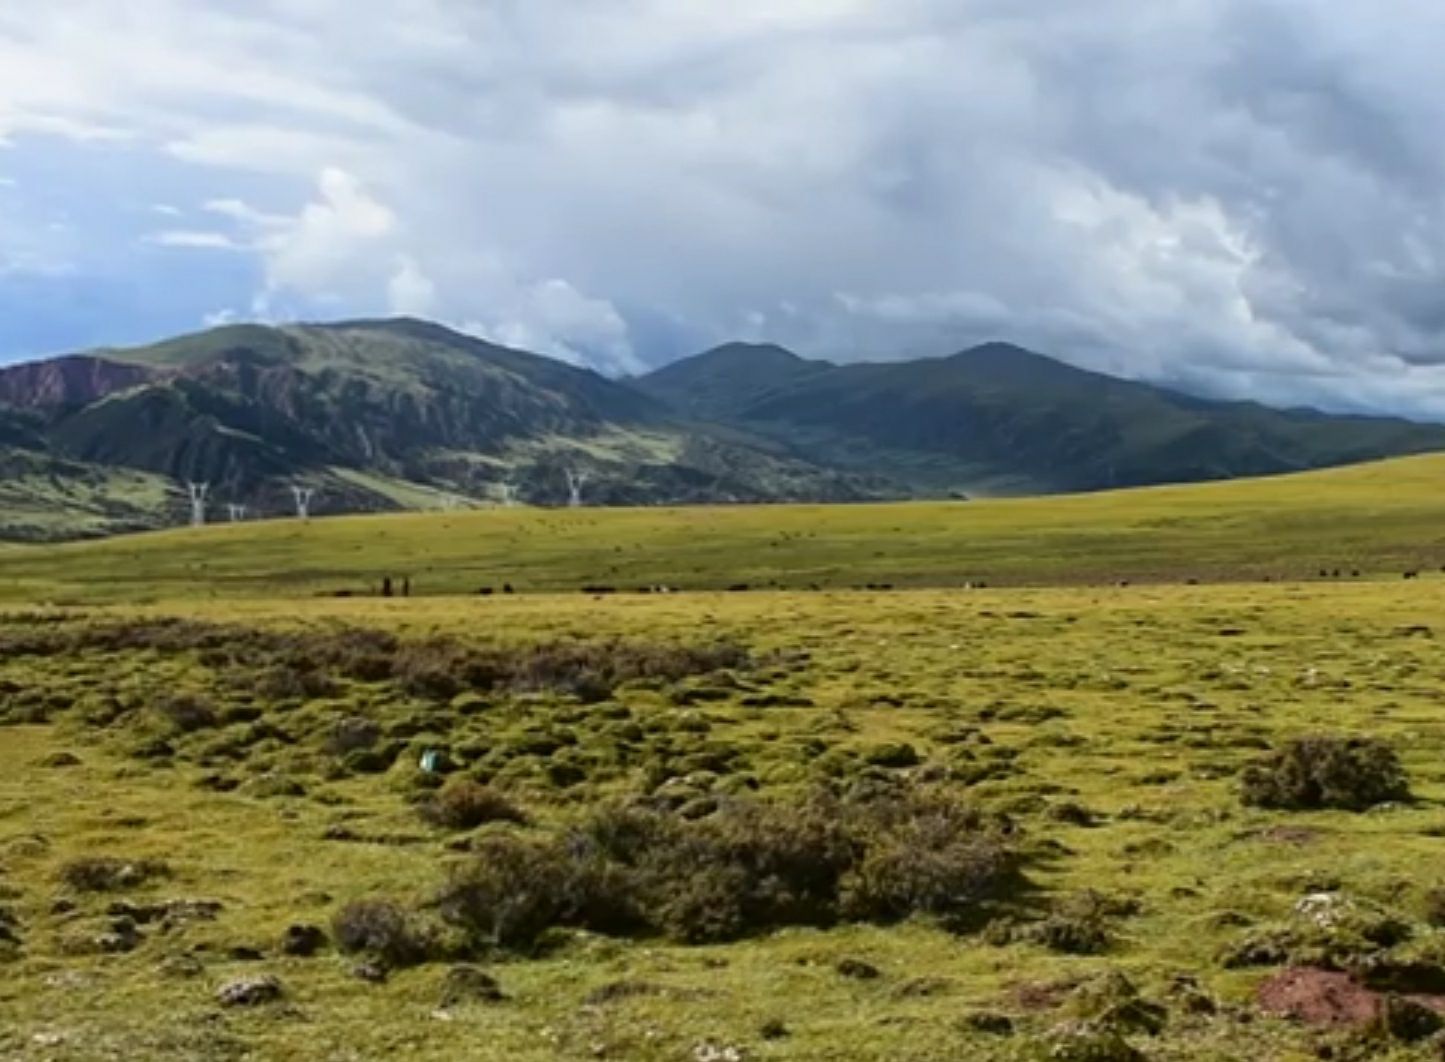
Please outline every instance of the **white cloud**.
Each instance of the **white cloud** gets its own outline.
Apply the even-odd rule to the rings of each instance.
[[[555,278],[514,290],[497,316],[488,320],[472,320],[463,325],[462,330],[505,346],[547,354],[575,364],[588,364],[613,374],[636,373],[646,368],[633,351],[626,322],[610,302],[583,294],[565,280]]]
[[[1186,0],[1143,8],[1126,0],[733,0],[605,0],[474,5],[450,0],[398,0],[357,13],[345,0],[56,0],[0,13],[0,137],[22,156],[58,139],[86,144],[96,156],[188,176],[157,193],[210,215],[156,237],[171,246],[250,248],[264,280],[233,300],[268,316],[409,311],[469,322],[491,337],[622,370],[742,334],[791,342],[808,353],[872,357],[943,352],[990,337],[1022,341],[1096,367],[1224,391],[1445,410],[1445,207],[1444,80],[1436,54],[1445,7],[1405,0],[1389,11],[1284,0]],[[34,258],[41,206],[32,217],[0,219],[0,251],[14,259],[22,226]],[[51,256],[71,262],[89,248],[69,242]]]
[[[146,241],[162,247],[189,249],[237,251],[250,250],[248,246],[237,242],[226,234],[212,231],[194,230],[168,230],[151,234]]]
[[[396,270],[389,280],[387,290],[389,311],[398,315],[425,317],[434,313],[438,305],[436,285],[423,273],[415,261],[408,256],[402,256],[398,262]]]
[[[317,182],[318,198],[307,204],[295,218],[273,223],[261,222],[268,285],[275,289],[291,289],[307,295],[340,295],[362,281],[361,275],[371,274],[376,266],[372,258],[397,228],[393,212],[369,193],[357,177],[339,168],[329,167],[322,171]]]

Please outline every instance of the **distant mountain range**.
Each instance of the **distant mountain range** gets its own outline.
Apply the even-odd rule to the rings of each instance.
[[[294,483],[317,488],[314,513],[429,508],[502,502],[565,504],[568,472],[583,473],[588,504],[814,501],[1069,491],[1282,472],[1445,448],[1445,427],[1385,418],[1344,417],[1209,401],[1081,370],[1019,348],[995,343],[941,359],[846,365],[803,359],[779,347],[733,344],[684,360],[636,380],[616,381],[548,358],[491,344],[421,320],[399,319],[281,327],[233,325],[142,348],[94,351],[0,369],[0,537],[42,540],[175,524],[188,512],[183,482],[209,482],[214,520],[233,502],[255,515],[287,513]]]

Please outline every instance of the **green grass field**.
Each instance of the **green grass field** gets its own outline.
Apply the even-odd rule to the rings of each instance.
[[[1429,1009],[1445,991],[1445,738],[1439,645],[1445,622],[1439,575],[1403,582],[1399,572],[1444,560],[1434,480],[1445,460],[1427,458],[1279,480],[1041,501],[868,507],[557,513],[514,511],[256,525],[0,552],[7,611],[0,620],[0,1058],[550,1059],[1181,1060],[1440,1057]],[[1292,739],[1318,734],[1378,738],[1398,754],[1412,794],[1361,811],[1264,809],[1241,800],[1243,772]],[[845,816],[930,799],[975,810],[981,823],[932,834],[928,810],[856,839],[846,889],[892,906],[842,906],[825,920],[787,894],[795,865],[757,869],[824,791]],[[570,859],[607,809],[627,808],[696,845],[729,836],[733,878],[657,841],[657,864],[608,864],[628,887],[586,896],[639,904],[648,924],[624,928],[548,906],[551,861]],[[362,898],[382,898],[439,936],[406,962],[343,949],[336,919]],[[485,912],[544,910],[538,933],[481,933],[442,902],[458,881],[511,873]],[[507,802],[527,823],[447,823],[429,808],[465,779]],[[282,998],[254,1007],[223,1007],[216,990],[239,977],[276,976]],[[422,595],[408,600],[319,596],[365,586],[386,572],[411,574]],[[1374,1027],[1326,1023],[1341,992],[1386,1009]],[[460,963],[494,977],[503,999],[448,993]],[[282,937],[294,925],[319,926],[331,939],[311,958],[288,954]],[[692,587],[677,595],[581,595],[589,581]],[[786,808],[770,832],[747,833],[739,809]],[[1291,967],[1320,982],[1298,999],[1278,986]],[[1316,569],[1359,565],[1360,580],[1319,581]],[[474,588],[510,580],[527,593],[476,597]],[[783,588],[730,594],[705,588],[777,581]],[[441,753],[446,781],[418,766],[425,751]],[[757,902],[720,923],[742,889]],[[897,583],[894,592],[848,589],[871,580]],[[1005,852],[1018,875],[987,876]]]
[[[0,548],[0,595],[10,599],[88,603],[220,596],[283,597],[374,589],[384,575],[409,576],[420,594],[464,594],[510,582],[520,591],[560,591],[600,585],[628,589],[661,583],[679,589],[848,587],[877,582],[913,587],[1093,584],[1117,581],[1228,581],[1313,578],[1323,569],[1397,578],[1404,570],[1440,568],[1445,554],[1445,456],[1428,456],[1287,477],[1068,497],[950,503],[613,510],[503,510],[286,521],[178,530],[58,546]]]

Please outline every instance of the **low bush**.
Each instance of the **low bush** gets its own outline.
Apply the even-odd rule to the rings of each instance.
[[[1396,753],[1381,741],[1369,738],[1318,736],[1294,740],[1245,771],[1242,777],[1242,801],[1247,805],[1265,808],[1295,810],[1336,809],[1359,811],[1387,802],[1409,800],[1410,794],[1407,778]]]
[[[609,934],[656,933],[683,943],[721,942],[791,925],[825,926],[841,921],[889,922],[915,915],[933,915],[960,924],[1019,884],[1021,861],[1008,823],[934,795],[911,795],[859,804],[821,795],[790,805],[749,801],[726,802],[712,815],[694,820],[641,807],[606,807],[564,834],[541,839],[501,836],[486,837],[474,860],[457,868],[437,902],[443,917],[483,945],[526,949],[549,927],[568,926]]]
[[[439,950],[436,934],[428,929],[413,912],[393,901],[374,898],[351,902],[337,912],[332,921],[332,935],[339,950],[349,954],[365,954],[390,967],[401,968],[420,964],[438,956]]]
[[[856,920],[888,921],[919,913],[951,919],[963,918],[976,911],[981,900],[997,899],[1001,891],[1013,885],[1017,859],[1006,833],[990,829],[986,817],[972,808],[939,798],[915,798],[905,801],[885,801],[872,809],[868,844],[843,881],[843,912]]]
[[[451,830],[468,830],[492,822],[524,823],[527,815],[494,789],[470,780],[452,781],[421,807],[423,818],[434,824]]]

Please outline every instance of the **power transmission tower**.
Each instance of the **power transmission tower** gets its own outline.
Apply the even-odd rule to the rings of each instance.
[[[315,489],[294,484],[291,488],[295,501],[298,518],[304,521],[309,519],[311,502],[315,494]]]
[[[230,503],[227,507],[231,523],[237,523],[242,522],[247,518],[248,508],[245,504]]]
[[[569,491],[569,507],[575,508],[583,506],[582,495],[582,489],[587,481],[587,474],[578,470],[564,469]]]
[[[206,520],[206,502],[209,489],[209,482],[187,482],[187,486],[191,508],[191,526],[196,527],[204,526]]]

